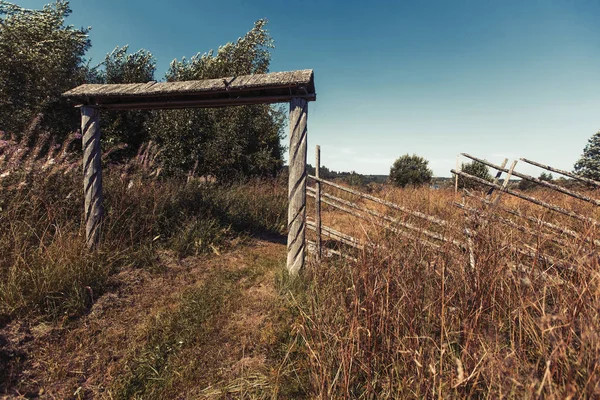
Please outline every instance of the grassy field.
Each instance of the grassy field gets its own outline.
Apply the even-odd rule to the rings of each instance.
[[[377,205],[371,208],[404,222],[465,244],[464,227],[472,229],[473,266],[468,248],[438,241],[439,247],[429,247],[421,233],[410,239],[325,207],[324,223],[373,245],[353,253],[358,262],[328,257],[318,264],[310,257],[300,278],[291,281],[284,271],[287,207],[286,182],[278,179],[223,186],[188,177],[163,179],[153,161],[153,147],[146,148],[126,165],[108,165],[105,169],[106,218],[100,247],[90,254],[83,244],[81,177],[78,161],[65,150],[74,144],[69,141],[56,150],[41,141],[27,150],[22,144],[6,141],[0,161],[0,393],[7,397],[140,399],[191,398],[593,398],[600,395],[600,288],[595,226],[551,213],[529,203],[503,196],[501,205],[578,232],[579,238],[546,232],[541,223],[526,223],[532,234],[451,206],[452,201],[464,201],[447,190],[381,188],[372,194],[449,222],[444,227]],[[530,194],[590,217],[598,218],[595,207],[540,189]],[[367,205],[357,197],[333,191],[342,198]],[[524,243],[534,249],[533,257],[518,251]],[[466,205],[481,208],[477,200],[466,198]],[[492,214],[514,218],[499,209]],[[551,255],[559,265],[539,256]]]
[[[410,240],[380,228],[371,221],[358,219],[326,207],[324,223],[373,245],[355,253],[357,263],[332,259],[320,264],[310,263],[305,279],[311,282],[302,311],[301,335],[310,351],[310,373],[312,386],[321,398],[590,398],[600,395],[600,371],[597,362],[600,356],[600,297],[598,255],[595,245],[588,243],[596,238],[595,226],[552,213],[526,202],[505,195],[499,204],[580,233],[579,239],[546,233],[540,224],[528,223],[533,235],[496,221],[475,216],[451,205],[453,201],[464,201],[451,191],[423,189],[384,189],[377,195],[409,208],[442,218],[450,223],[444,227],[398,212],[387,212],[397,219],[466,243],[464,227],[476,232],[473,238],[474,269],[470,264],[468,251],[446,242],[436,249],[424,243],[425,236]],[[528,194],[596,218],[598,212],[592,206],[539,189]],[[528,243],[537,255],[550,255],[561,264],[556,266],[541,257],[531,257],[518,250]],[[336,195],[364,205],[369,202],[337,191]],[[487,212],[509,218],[510,214],[494,209]],[[467,198],[466,202],[481,209],[480,201]],[[371,205],[371,209],[384,211],[381,205]]]

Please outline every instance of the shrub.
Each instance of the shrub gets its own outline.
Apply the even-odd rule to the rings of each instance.
[[[461,171],[484,180],[488,181],[492,181],[492,177],[487,166],[481,163],[474,161],[468,163],[461,163]],[[473,189],[478,188],[485,188],[485,186],[472,180],[465,178],[461,176],[458,180],[458,184],[459,188]]]
[[[396,186],[404,187],[408,185],[422,185],[430,182],[434,173],[428,167],[428,161],[421,156],[405,154],[395,161],[390,170],[389,180]]]

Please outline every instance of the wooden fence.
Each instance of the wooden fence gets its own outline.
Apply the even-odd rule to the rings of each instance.
[[[356,261],[356,255],[347,249],[363,250],[381,245],[342,232],[323,223],[322,204],[393,233],[406,240],[416,241],[432,248],[467,255],[471,268],[475,268],[474,243],[483,228],[489,224],[497,224],[523,233],[522,237],[532,240],[521,240],[517,243],[508,242],[503,245],[517,253],[536,260],[541,259],[556,266],[571,268],[574,260],[559,250],[575,243],[586,252],[594,253],[600,241],[593,236],[598,223],[593,213],[583,213],[515,188],[511,178],[517,177],[547,191],[561,194],[596,207],[600,206],[600,201],[589,194],[560,185],[555,181],[547,181],[516,171],[518,160],[514,160],[507,169],[508,159],[498,165],[465,153],[460,155],[496,171],[493,179],[489,180],[468,174],[457,169],[450,171],[456,176],[455,191],[458,195],[458,178],[471,182],[486,190],[461,190],[462,202],[457,195],[450,205],[463,210],[465,218],[462,225],[457,225],[437,216],[424,213],[322,178],[320,174],[320,147],[316,146],[315,175],[308,175],[309,182],[314,182],[314,186],[307,185],[307,196],[315,199],[314,217],[307,217],[307,228],[315,233],[315,241],[307,240],[307,249],[318,261],[323,257],[337,256]],[[600,187],[600,182],[530,160],[522,158],[522,162],[553,172],[594,187]],[[506,201],[500,202],[505,196],[511,196],[531,205],[534,210],[544,210],[544,215],[523,211]],[[381,211],[382,206],[422,223],[412,223]],[[557,251],[540,250],[539,240],[556,246]],[[324,239],[340,244],[339,249],[324,245]],[[331,193],[331,190],[350,195],[353,200]],[[364,204],[378,205],[373,207]]]

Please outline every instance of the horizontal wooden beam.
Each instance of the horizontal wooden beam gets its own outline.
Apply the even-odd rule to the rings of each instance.
[[[130,102],[108,103],[101,103],[90,100],[90,103],[98,103],[91,106],[101,109],[116,110],[124,110],[143,109],[147,110],[156,109],[173,109],[196,108],[217,108],[233,106],[237,106],[261,104],[271,104],[288,102],[293,98],[303,98],[308,101],[312,101],[316,100],[316,93],[309,95],[297,95],[249,97],[222,99],[191,99],[181,100],[181,99],[169,101],[161,98],[153,100]]]

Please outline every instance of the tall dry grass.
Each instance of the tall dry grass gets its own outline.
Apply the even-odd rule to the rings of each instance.
[[[95,252],[89,252],[84,245],[82,178],[79,148],[81,144],[80,135],[72,135],[63,143],[54,143],[46,135],[35,134],[35,123],[19,139],[2,134],[0,138],[0,323],[30,313],[52,317],[75,316],[85,310],[106,288],[108,277],[119,269],[132,267],[153,268],[156,263],[156,251],[167,250],[180,257],[210,251],[217,252],[237,236],[260,232],[279,233],[284,226],[287,200],[282,182],[276,180],[220,185],[193,177],[162,177],[155,157],[160,150],[151,144],[142,147],[136,157],[125,164],[110,164],[110,152],[120,150],[115,148],[104,153],[104,184],[106,217],[103,222],[101,244]]]
[[[468,250],[446,243],[436,250],[420,240],[412,240],[380,229],[367,221],[361,221],[326,208],[326,222],[375,245],[353,255],[359,258],[356,263],[339,259],[325,259],[321,264],[309,263],[304,279],[307,292],[295,300],[301,316],[296,328],[309,361],[307,368],[315,398],[594,398],[600,396],[600,274],[596,247],[584,241],[596,237],[595,227],[541,210],[536,206],[506,197],[501,200],[503,205],[577,231],[582,235],[579,239],[563,237],[561,246],[551,241],[560,235],[546,233],[541,225],[520,221],[536,232],[532,235],[501,223],[472,215],[452,206],[453,192],[424,189],[383,190],[378,195],[407,207],[440,217],[450,222],[450,227],[442,228],[398,212],[386,211],[397,218],[465,242],[464,227],[470,227],[475,233],[472,247],[476,267],[471,268]],[[595,208],[550,192],[536,191],[533,195],[590,216],[598,216]],[[558,266],[541,257],[530,257],[517,250],[526,242],[540,255],[550,254],[562,262]],[[466,202],[481,209],[477,200],[466,198]],[[511,217],[495,209],[496,214]]]

